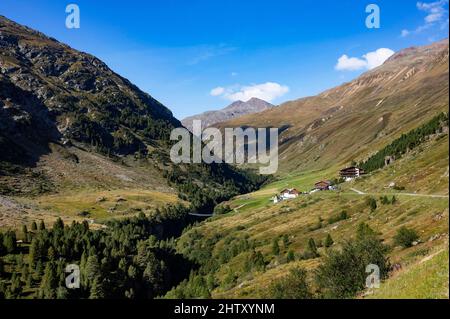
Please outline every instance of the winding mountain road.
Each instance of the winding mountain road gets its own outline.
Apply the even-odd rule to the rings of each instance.
[[[449,198],[449,195],[431,194],[427,194],[407,193],[366,193],[354,188],[350,188],[350,190],[351,190],[359,195],[371,195],[375,196],[384,195],[406,196],[419,197],[438,198]]]

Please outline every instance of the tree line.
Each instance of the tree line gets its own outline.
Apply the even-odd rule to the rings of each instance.
[[[447,113],[443,112],[434,117],[428,122],[417,128],[407,133],[402,135],[391,143],[365,161],[361,162],[358,166],[368,172],[370,172],[385,167],[385,157],[392,156],[397,159],[401,157],[409,151],[417,147],[422,143],[427,140],[428,137],[434,134],[442,132],[444,127],[448,127],[449,118]]]

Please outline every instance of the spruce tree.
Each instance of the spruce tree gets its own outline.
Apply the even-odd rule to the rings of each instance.
[[[86,285],[87,286],[91,286],[93,283],[95,279],[101,275],[99,262],[97,256],[93,255],[88,257],[85,268],[84,273],[85,271]]]
[[[14,231],[8,231],[4,236],[3,240],[3,244],[5,248],[6,252],[6,253],[11,254],[15,252],[17,247],[16,244],[16,236]]]
[[[56,289],[58,286],[58,278],[56,272],[56,266],[54,262],[48,262],[46,265],[44,275],[42,279],[41,285],[40,287],[39,296],[44,299],[55,299],[56,297]]]
[[[308,242],[308,251],[312,258],[315,258],[319,256],[319,255],[316,244],[313,238],[310,238]]]
[[[272,253],[276,256],[278,256],[280,253],[280,249],[278,243],[278,238],[274,238],[272,244]]]
[[[65,229],[64,228],[64,224],[61,218],[59,217],[55,222],[53,226],[53,230],[56,231]]]
[[[28,230],[26,225],[23,225],[22,228],[22,234],[24,242],[28,242]]]
[[[330,234],[328,234],[325,240],[324,245],[324,246],[328,248],[332,246],[334,243],[334,242]]]
[[[295,261],[295,255],[293,251],[291,250],[290,250],[287,255],[287,262],[290,262]]]
[[[90,291],[89,299],[101,299],[105,298],[105,294],[103,282],[98,275],[93,281]]]

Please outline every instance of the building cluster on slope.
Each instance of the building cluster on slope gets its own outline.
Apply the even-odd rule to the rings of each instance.
[[[315,183],[314,188],[308,192],[301,192],[294,188],[286,189],[282,191],[272,199],[275,204],[282,201],[296,198],[300,195],[305,195],[321,191],[336,190],[337,188],[331,181],[327,180],[323,180]],[[350,181],[365,175],[365,171],[362,169],[354,166],[342,169],[339,174],[341,179],[345,181]]]

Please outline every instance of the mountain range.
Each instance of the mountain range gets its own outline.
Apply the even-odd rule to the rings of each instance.
[[[194,120],[201,120],[203,128],[209,127],[215,124],[238,118],[245,115],[253,114],[261,112],[270,109],[274,108],[275,106],[263,100],[254,97],[245,102],[241,101],[236,101],[231,104],[223,109],[216,111],[208,111],[201,114],[191,116],[186,118],[181,121],[183,125],[191,131],[192,131],[192,124]]]

